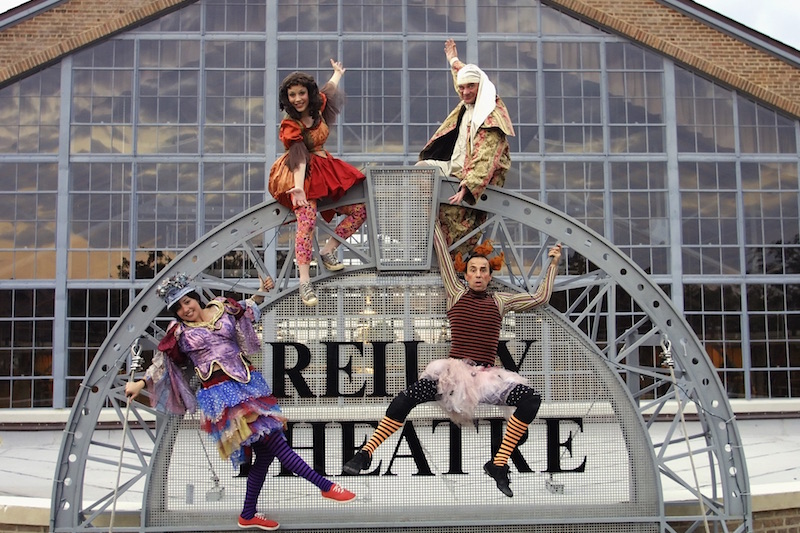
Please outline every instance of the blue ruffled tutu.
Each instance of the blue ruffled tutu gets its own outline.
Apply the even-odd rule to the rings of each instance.
[[[285,420],[277,401],[260,372],[252,371],[250,382],[243,383],[230,379],[223,380],[206,388],[202,387],[196,395],[201,414],[201,428],[209,434],[217,445],[221,457],[231,460],[235,468],[246,461],[244,448],[259,440],[266,435],[283,431]]]

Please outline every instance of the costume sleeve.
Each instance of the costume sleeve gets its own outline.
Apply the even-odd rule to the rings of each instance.
[[[322,114],[323,120],[329,125],[334,123],[344,104],[345,96],[344,92],[336,85],[328,82],[319,90],[323,99]]]
[[[301,127],[296,121],[289,119],[285,119],[280,123],[279,133],[279,137],[285,148],[289,153],[288,162],[289,169],[293,171],[297,169],[301,163],[309,164],[310,156],[308,149],[305,143],[303,133]]]
[[[165,355],[163,351],[158,350],[154,353],[151,365],[146,369],[144,377],[148,391],[152,393],[152,389],[154,384],[162,380],[166,371],[165,362]]]
[[[161,412],[177,415],[182,415],[186,413],[193,413],[197,407],[196,398],[189,385],[182,371],[171,358],[164,351],[158,350],[154,354],[152,362],[145,373],[144,377],[150,398],[151,406]]]
[[[249,315],[250,320],[255,323],[259,321],[261,316],[261,310],[252,298],[248,298],[238,303],[245,309],[245,313]]]
[[[279,128],[279,138],[284,145],[285,149],[289,149],[291,145],[297,142],[303,142],[303,135],[301,126],[297,121],[287,118],[281,121]]]
[[[255,331],[254,326],[260,319],[261,313],[258,307],[252,299],[246,299],[235,304],[244,312],[238,314],[236,324],[237,343],[243,352],[247,355],[258,353],[261,349],[261,343]]]
[[[178,344],[178,339],[182,332],[181,322],[176,321],[172,321],[168,327],[167,332],[159,342],[157,349],[165,354],[170,360],[174,361],[177,365],[184,366],[190,363],[190,361],[180,350]]]
[[[517,293],[501,292],[495,293],[500,308],[501,316],[510,311],[523,311],[531,309],[547,303],[550,299],[553,290],[554,282],[558,269],[558,262],[551,262],[540,285],[535,293],[531,294],[524,292]]]
[[[445,238],[437,222],[434,226],[434,247],[438,260],[440,271],[447,297],[447,308],[448,310],[468,291],[460,281],[456,272],[451,258],[448,252]]]
[[[491,179],[496,174],[498,165],[507,144],[504,133],[500,129],[482,127],[476,135],[471,153],[465,159],[461,177],[464,181],[468,192],[464,199],[469,205],[475,205],[478,198],[480,198]]]

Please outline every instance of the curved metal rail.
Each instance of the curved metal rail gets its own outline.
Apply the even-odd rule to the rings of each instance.
[[[631,387],[631,398],[648,431],[664,489],[675,489],[703,502],[702,511],[687,505],[677,516],[662,516],[662,531],[673,531],[671,523],[689,523],[696,527],[709,520],[724,531],[749,531],[752,523],[747,473],[741,441],[727,396],[702,345],[665,293],[620,250],[584,225],[541,203],[501,189],[489,188],[479,206],[489,215],[481,230],[503,246],[509,270],[497,278],[513,289],[527,289],[536,285],[534,270],[554,239],[585,258],[595,268],[583,275],[557,280],[556,293],[570,294],[561,316],[597,346],[611,368],[630,384],[642,382],[646,385]],[[163,304],[154,289],[162,279],[184,271],[206,290],[257,291],[257,280],[221,278],[208,274],[208,266],[233,249],[248,255],[259,272],[267,271],[263,262],[264,242],[294,218],[282,205],[273,202],[261,204],[214,229],[171,262],[130,305],[101,346],[77,396],[65,432],[56,469],[52,501],[51,530],[56,532],[103,531],[114,494],[88,497],[86,493],[86,464],[117,465],[113,458],[121,450],[94,437],[102,409],[110,406],[122,422],[125,410],[124,381],[129,349],[137,340],[154,346],[161,333]],[[151,427],[157,412],[137,404],[125,441],[126,476],[115,490],[122,495],[130,490],[134,499],[151,475],[152,450],[160,436]],[[639,362],[639,349],[670,342],[675,368],[673,380],[668,370]],[[276,275],[276,289],[266,296],[265,308],[297,291],[290,256]],[[344,243],[354,260],[347,272],[375,269],[376,261],[368,241],[356,244]],[[615,323],[616,295],[622,291],[636,306],[632,325],[624,329]],[[520,247],[514,237],[522,227],[541,234],[536,261],[528,260],[533,250]],[[699,491],[690,473],[674,466],[689,457],[695,460],[711,482]],[[695,435],[681,436],[679,414],[688,409],[695,413],[701,428]],[[367,188],[354,189],[335,206],[367,201]],[[124,530],[146,531],[144,510],[137,525]],[[315,283],[338,274],[319,270]],[[656,420],[669,421],[666,431],[654,429]],[[449,193],[441,186],[439,201],[446,204]]]

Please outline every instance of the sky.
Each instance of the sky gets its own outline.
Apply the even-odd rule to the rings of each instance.
[[[698,3],[740,23],[795,48],[800,50],[800,33],[797,29],[800,25],[800,2],[796,0],[694,0]]]
[[[800,26],[800,2],[796,0],[695,0],[705,6],[764,34],[795,48],[800,50],[800,34],[797,30]],[[22,0],[0,0],[0,13],[25,2]]]

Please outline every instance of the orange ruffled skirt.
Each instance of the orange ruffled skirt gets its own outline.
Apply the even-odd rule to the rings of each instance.
[[[335,201],[342,197],[351,187],[365,179],[364,174],[351,165],[326,153],[327,157],[323,157],[312,153],[308,164],[304,186],[306,198],[310,200],[330,199]],[[287,191],[294,187],[294,179],[293,174],[287,163],[288,157],[288,151],[271,166],[268,188],[270,194],[280,203],[288,208],[293,209],[291,198]]]

